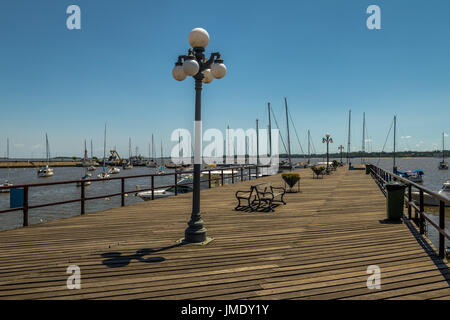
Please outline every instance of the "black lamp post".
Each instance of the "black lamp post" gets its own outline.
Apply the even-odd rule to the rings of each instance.
[[[326,173],[329,174],[329,143],[333,143],[333,142],[332,138],[331,138],[329,133],[327,133],[325,137],[326,138],[323,138],[322,142],[327,144],[327,160],[326,169]]]
[[[191,243],[201,243],[206,241],[206,229],[204,228],[200,213],[200,177],[202,160],[201,143],[202,136],[201,113],[201,97],[202,83],[210,83],[215,78],[219,79],[224,77],[226,73],[226,68],[219,52],[212,53],[207,61],[204,53],[205,49],[209,42],[209,35],[207,31],[201,28],[195,28],[189,33],[188,41],[192,48],[189,48],[188,55],[180,55],[172,71],[173,76],[177,81],[182,81],[188,76],[192,76],[195,80],[195,112],[194,137],[195,141],[194,146],[194,164],[193,187],[193,201],[191,218],[185,231],[185,236],[184,241]]]
[[[340,150],[340,161],[342,165],[342,158],[343,154],[342,154],[344,147],[345,146],[341,145],[338,147],[338,150]]]

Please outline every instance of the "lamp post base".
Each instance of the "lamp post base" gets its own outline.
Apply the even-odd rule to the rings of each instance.
[[[203,246],[208,244],[214,240],[214,238],[209,237],[205,237],[207,238],[202,242],[190,242],[185,240],[187,239],[183,238],[176,241],[176,242],[184,245],[185,244],[190,244],[194,245]]]
[[[206,241],[206,228],[204,228],[202,219],[201,219],[199,214],[198,218],[200,218],[200,219],[199,220],[195,220],[191,219],[188,223],[188,227],[185,231],[185,236],[184,241],[190,243],[201,243],[205,241]]]

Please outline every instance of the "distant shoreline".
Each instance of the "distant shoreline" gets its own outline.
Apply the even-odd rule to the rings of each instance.
[[[46,161],[33,161],[29,160],[31,161],[0,161],[0,168],[32,168],[44,166],[47,164]],[[78,161],[49,161],[49,166],[54,167],[73,167],[80,166],[82,162]]]

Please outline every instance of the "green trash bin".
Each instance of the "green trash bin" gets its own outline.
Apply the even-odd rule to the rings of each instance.
[[[403,214],[404,202],[404,196],[406,185],[401,183],[395,182],[390,182],[385,185],[386,189],[386,201],[387,215],[387,219],[392,220],[400,220]]]

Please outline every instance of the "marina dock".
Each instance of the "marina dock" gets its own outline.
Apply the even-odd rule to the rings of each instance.
[[[284,184],[279,174],[201,191],[201,209],[208,236],[215,240],[205,246],[176,243],[183,236],[190,214],[193,194],[185,194],[49,222],[0,233],[0,299],[445,299],[450,300],[450,278],[449,267],[445,260],[440,259],[430,241],[421,235],[412,221],[406,219],[401,223],[386,222],[386,199],[373,179],[362,170],[349,170],[343,167],[322,179],[313,179],[311,169],[300,169],[300,192],[286,194],[286,205],[278,206],[274,212],[235,212],[235,192],[261,182],[268,182],[275,186]],[[78,265],[81,271],[81,289],[68,290],[66,283],[69,276],[66,272],[68,265]],[[381,289],[367,289],[367,267],[377,265],[381,271]]]

